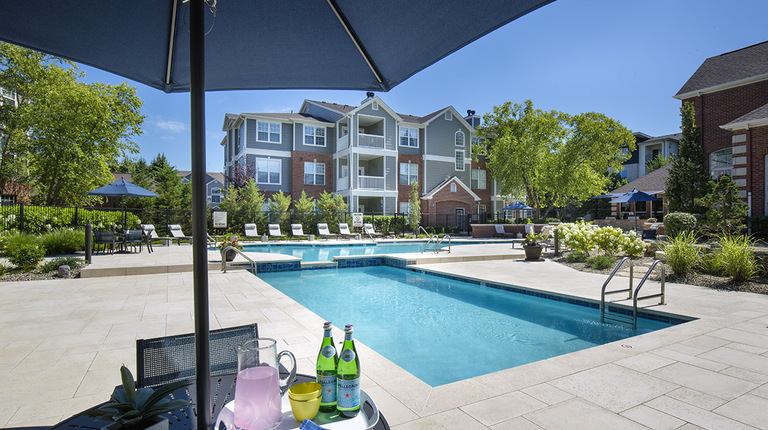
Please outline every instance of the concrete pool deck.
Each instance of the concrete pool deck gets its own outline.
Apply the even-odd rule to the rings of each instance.
[[[650,308],[699,319],[675,327],[458,382],[431,388],[358,341],[364,386],[394,429],[590,429],[594,428],[713,429],[768,429],[768,296],[715,290],[678,284],[667,284],[667,305]],[[0,427],[50,425],[106,399],[119,380],[119,366],[124,363],[135,371],[135,339],[192,332],[192,273],[183,267],[191,262],[191,245],[173,245],[148,253],[94,257],[93,269],[116,268],[124,274],[89,278],[3,283],[0,287]],[[209,273],[211,329],[257,322],[260,335],[275,338],[296,355],[300,372],[312,374],[324,320],[246,271],[235,269],[222,274],[214,262]],[[445,254],[434,256],[433,262],[419,261],[420,268],[596,300],[606,276],[579,272],[553,262],[524,262],[509,243],[456,247],[451,256],[457,259],[475,259],[484,254],[495,259],[444,262]],[[140,266],[150,274],[124,275]],[[650,294],[659,285],[653,282],[643,288]],[[340,341],[342,333],[336,328],[335,338]],[[208,259],[219,259],[214,250]],[[616,287],[627,279],[616,278]]]

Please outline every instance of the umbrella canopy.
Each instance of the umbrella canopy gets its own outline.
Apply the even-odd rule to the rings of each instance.
[[[516,202],[511,203],[503,208],[503,210],[530,210],[533,208],[518,201],[514,201]]]
[[[632,191],[622,194],[610,201],[610,203],[640,202],[649,201],[661,201],[662,199],[653,196],[644,192],[633,189]]]
[[[197,379],[198,429],[211,428],[210,388],[208,279],[207,270],[205,175],[205,91],[237,89],[350,89],[386,91],[426,67],[483,35],[554,0],[489,0],[482,2],[468,2],[464,0],[393,0],[385,2],[370,0],[229,0],[218,5],[216,0],[82,0],[75,2],[39,0],[10,0],[3,3],[3,12],[0,16],[0,39],[106,70],[168,92],[189,91],[191,118],[192,222]]]
[[[121,178],[121,179],[91,191],[86,194],[91,195],[112,197],[114,196],[129,197],[155,197],[158,195],[153,192],[132,183]]]

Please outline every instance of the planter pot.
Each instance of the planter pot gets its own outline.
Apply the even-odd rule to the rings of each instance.
[[[535,261],[540,260],[543,246],[539,245],[522,245],[526,256],[525,261]]]
[[[155,417],[150,420],[150,424],[146,427],[143,428],[143,430],[169,430],[169,422],[167,418]],[[124,428],[121,422],[115,422],[101,428],[100,430],[121,430]]]
[[[233,250],[228,250],[226,253],[225,258],[227,262],[229,262],[233,261],[236,255],[236,252]]]
[[[261,239],[263,243],[264,242],[268,242],[269,238],[267,235],[262,235]]]

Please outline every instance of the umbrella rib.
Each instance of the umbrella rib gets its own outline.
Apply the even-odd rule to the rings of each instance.
[[[165,81],[166,85],[170,85],[171,81],[171,70],[172,64],[174,43],[176,28],[177,11],[178,5],[178,0],[173,0],[173,8],[171,21],[168,56],[166,71],[166,79]]]
[[[335,0],[326,0],[332,9],[353,42],[371,70],[380,85],[383,81],[381,76],[369,55],[365,50],[356,34],[352,29],[350,24],[337,5]]]

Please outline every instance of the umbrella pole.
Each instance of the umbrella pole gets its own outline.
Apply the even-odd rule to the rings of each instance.
[[[205,184],[204,180],[206,168],[205,153],[205,79],[204,66],[205,62],[204,49],[204,0],[191,0],[190,5],[190,87],[191,137],[192,203],[193,267],[193,278],[195,321],[197,402],[197,428],[201,430],[210,430],[212,425],[209,341],[209,309],[207,260],[206,217]]]

